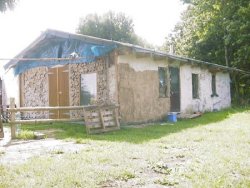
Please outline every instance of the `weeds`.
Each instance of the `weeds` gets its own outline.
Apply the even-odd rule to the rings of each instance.
[[[20,131],[17,135],[17,139],[29,140],[30,139],[35,139],[35,135],[33,131],[25,130]]]
[[[178,185],[178,182],[171,180],[169,180],[165,178],[161,179],[158,179],[153,183],[162,185],[167,186],[173,186]]]
[[[152,168],[154,171],[155,172],[162,174],[169,175],[171,173],[172,169],[169,168],[168,165],[163,163],[164,162],[160,162],[158,163],[154,166]]]
[[[128,171],[125,171],[123,172],[119,175],[117,179],[125,181],[129,181],[127,180],[132,179],[136,177],[135,174]]]
[[[53,150],[49,153],[54,154],[64,154],[64,151],[59,149],[57,150]]]

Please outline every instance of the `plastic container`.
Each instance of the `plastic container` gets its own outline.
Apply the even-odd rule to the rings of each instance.
[[[168,122],[177,122],[177,114],[175,112],[172,112],[168,113],[168,114],[167,118]]]

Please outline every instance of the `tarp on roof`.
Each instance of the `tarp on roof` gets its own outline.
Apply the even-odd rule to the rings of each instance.
[[[157,56],[170,58],[184,63],[190,64],[205,65],[211,67],[218,68],[219,70],[240,72],[244,74],[250,74],[250,73],[236,68],[230,67],[225,66],[202,61],[190,58],[153,50],[154,49],[147,49],[136,45],[125,43],[83,35],[79,34],[75,34],[54,30],[49,29],[46,31],[31,44],[25,49],[15,58],[11,60],[4,66],[5,70],[9,70],[10,68],[14,68],[15,75],[19,74],[29,69],[37,67],[42,66],[52,67],[59,64],[88,63],[95,61],[99,57],[104,56],[116,48],[125,47],[130,48],[139,53],[144,53]],[[57,58],[59,57],[64,58],[68,58],[74,51],[81,59],[53,61],[28,61],[20,60],[20,58]]]
[[[96,58],[104,56],[116,48],[116,44],[96,44],[70,38],[67,39],[53,36],[48,34],[45,38],[34,47],[27,52],[22,58],[39,58],[34,61],[24,60],[19,60],[19,61],[14,68],[15,75],[22,73],[32,68],[44,66],[48,67],[52,67],[56,65],[60,65],[78,63],[90,63],[96,61]],[[38,59],[41,58],[69,58],[72,53],[76,53],[79,58],[69,60],[52,60],[48,61],[40,60]]]

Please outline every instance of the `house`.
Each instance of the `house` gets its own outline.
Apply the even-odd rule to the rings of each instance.
[[[47,30],[38,37],[35,41],[12,60],[5,65],[5,69],[13,68],[19,80],[20,102],[20,106],[69,106],[97,104],[107,104],[114,103],[119,105],[119,110],[121,121],[126,123],[133,122],[145,122],[158,120],[166,117],[169,112],[191,113],[218,110],[225,108],[230,107],[231,103],[230,88],[230,72],[242,72],[240,70],[184,57],[143,48],[139,46],[77,34],[73,34],[54,30]],[[71,111],[59,111],[61,112],[26,113],[26,118],[31,118],[35,117],[44,118],[56,118],[77,117],[82,115],[81,112]]]

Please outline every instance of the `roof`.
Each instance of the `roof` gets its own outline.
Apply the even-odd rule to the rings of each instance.
[[[75,41],[74,46],[78,42],[86,44],[91,44],[90,48],[93,50],[93,46],[98,47],[99,52],[101,47],[106,48],[110,48],[106,51],[102,49],[101,53],[96,53],[100,56],[111,51],[115,48],[121,49],[123,47],[129,48],[138,53],[142,53],[164,58],[168,58],[173,59],[179,61],[183,63],[200,65],[204,65],[213,68],[225,71],[235,72],[239,72],[245,74],[250,74],[250,73],[244,71],[239,69],[225,66],[203,61],[176,55],[142,47],[137,45],[110,40],[84,35],[78,34],[73,34],[71,33],[48,29],[44,32],[32,43],[14,58],[7,63],[3,68],[8,69],[15,67],[20,64],[24,64],[23,60],[19,60],[22,58],[26,58],[28,57],[35,58],[31,56],[38,50],[33,50],[40,47],[44,46],[46,41],[51,43],[51,39],[55,38],[65,40],[65,39]],[[49,51],[56,51],[58,54],[58,44],[57,45],[57,49],[54,48]],[[20,69],[16,72],[18,74],[27,69]],[[35,62],[33,67],[38,66],[39,62]],[[46,57],[51,58],[51,53],[48,53]],[[39,61],[41,65],[45,65],[44,62]],[[90,61],[93,61],[93,59],[86,59]],[[42,54],[36,54],[37,57]],[[27,66],[28,68],[32,68],[32,66]],[[57,57],[54,52],[54,57]],[[84,51],[86,48],[84,45]],[[73,51],[69,51],[70,54]],[[64,63],[61,60],[60,63]],[[25,66],[28,64],[26,62]],[[82,54],[85,55],[87,54]]]

